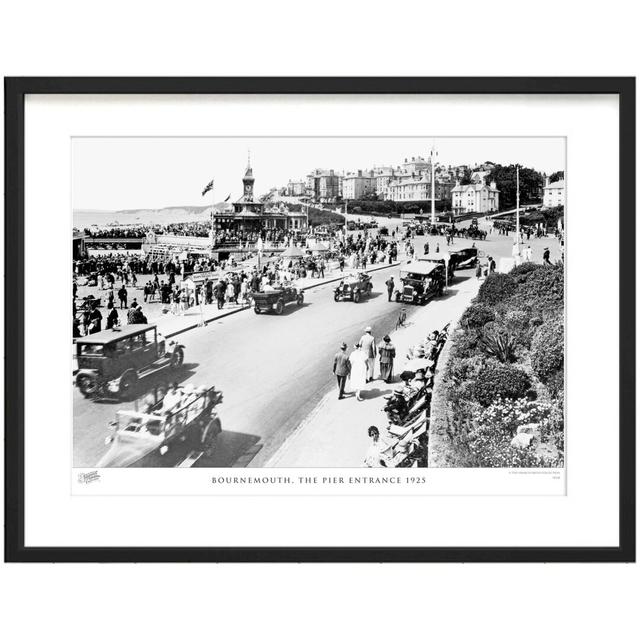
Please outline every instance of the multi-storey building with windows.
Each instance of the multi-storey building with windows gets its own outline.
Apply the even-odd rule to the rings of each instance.
[[[565,183],[564,179],[549,183],[549,178],[546,178],[543,193],[543,206],[548,207],[565,206]]]
[[[357,173],[347,173],[342,178],[342,198],[346,200],[353,200],[374,195],[376,192],[376,179],[373,171],[366,171],[358,170]]]
[[[494,181],[488,187],[484,182],[462,185],[457,182],[455,187],[451,190],[452,200],[452,208],[455,213],[469,213],[473,212],[482,214],[491,212],[498,211],[499,201],[499,192]]]
[[[306,194],[314,201],[326,203],[335,203],[341,196],[341,187],[342,177],[333,170],[316,169],[306,176]]]

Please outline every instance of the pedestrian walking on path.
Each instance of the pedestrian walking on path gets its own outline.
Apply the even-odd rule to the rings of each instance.
[[[367,359],[360,345],[361,344],[355,344],[353,352],[349,355],[350,367],[350,389],[355,392],[356,399],[359,401],[363,400],[361,393],[367,382]]]
[[[393,291],[395,287],[395,283],[392,275],[385,283],[387,288],[388,295],[388,299],[389,303],[392,299],[392,297]]]
[[[121,288],[121,289],[118,290],[118,297],[120,301],[120,308],[127,308],[127,303],[128,293],[126,288],[123,284]]]
[[[372,335],[372,328],[369,326],[365,328],[365,334],[360,338],[359,344],[366,359],[367,370],[366,377],[366,382],[372,382],[374,377],[375,358],[377,354],[377,351],[374,337]]]
[[[389,383],[393,381],[393,364],[396,353],[395,347],[392,343],[389,335],[385,335],[382,342],[378,348],[380,364],[380,376],[385,382]]]
[[[347,356],[346,351],[347,347],[346,343],[342,343],[340,350],[334,357],[333,370],[334,375],[336,375],[339,394],[337,399],[342,399],[344,396],[346,379],[348,378],[351,370],[351,364],[349,356]]]

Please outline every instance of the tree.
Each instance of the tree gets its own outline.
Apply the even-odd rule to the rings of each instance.
[[[549,177],[549,182],[552,183],[564,179],[564,171],[559,171],[552,173]]]
[[[507,210],[515,208],[516,204],[517,178],[516,180],[516,165],[502,166],[504,165],[496,165],[491,171],[486,178],[486,183],[489,184],[494,181],[499,192],[499,201],[501,210]],[[520,205],[540,202],[541,198],[544,181],[541,173],[531,168],[521,167],[519,172],[520,178]]]
[[[462,185],[467,185],[471,184],[471,177],[472,173],[470,169],[466,167],[463,171],[463,175],[460,181],[461,186]]]

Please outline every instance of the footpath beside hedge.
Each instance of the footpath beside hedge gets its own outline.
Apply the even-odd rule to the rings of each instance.
[[[524,263],[507,274],[493,273],[481,285],[478,295],[464,313],[441,355],[441,368],[436,377],[433,394],[429,440],[429,467],[555,467],[564,465],[564,270],[561,262],[555,266]]]

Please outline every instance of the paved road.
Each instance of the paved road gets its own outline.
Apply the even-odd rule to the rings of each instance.
[[[391,274],[397,282],[400,270],[396,267],[372,273],[374,288],[373,295],[357,304],[347,301],[336,303],[333,299],[333,285],[329,284],[307,291],[303,307],[288,304],[281,316],[243,312],[212,323],[205,328],[195,329],[180,336],[185,347],[185,369],[178,379],[179,383],[213,384],[224,393],[224,401],[220,408],[223,430],[212,458],[200,460],[197,464],[211,466],[260,465],[274,453],[288,435],[334,383],[331,371],[333,357],[342,341],[352,345],[360,338],[366,325],[371,325],[378,340],[395,326],[401,305],[388,302],[384,283]],[[94,466],[105,451],[106,427],[118,408],[133,408],[133,403],[107,402],[98,403],[84,399],[74,388],[74,466]],[[171,457],[155,460],[153,464],[164,465],[176,462]],[[415,309],[409,307],[409,317]]]
[[[392,268],[373,273],[374,295],[358,304],[333,301],[332,283],[307,291],[304,307],[288,306],[282,316],[255,314],[249,311],[230,316],[179,336],[186,347],[185,368],[178,379],[178,383],[213,384],[224,393],[224,401],[220,408],[223,429],[212,457],[198,460],[197,465],[225,467],[232,466],[262,465],[268,460],[300,422],[318,403],[334,383],[331,368],[333,357],[342,341],[352,344],[358,340],[367,324],[371,324],[378,339],[395,327],[400,305],[387,302],[384,282],[391,274],[398,283],[399,268]],[[94,467],[105,451],[104,438],[107,434],[107,425],[119,408],[133,407],[133,403],[92,402],[85,399],[74,388],[74,466]],[[511,256],[512,237],[490,234],[485,242],[475,242],[478,247],[493,257]],[[555,238],[532,240],[535,261],[540,261],[543,246],[550,246],[554,260],[559,252]],[[189,452],[177,449],[165,458],[159,457],[150,464],[161,466],[174,465]],[[433,253],[434,237],[418,236],[415,241],[417,256],[422,255],[424,241],[429,240]],[[469,246],[470,241],[456,240],[454,248]],[[441,251],[447,250],[444,238],[439,238]],[[470,270],[460,273],[465,278],[474,276]],[[455,295],[456,285],[454,281],[450,295]],[[408,307],[410,317],[415,308]]]

